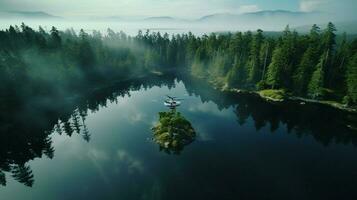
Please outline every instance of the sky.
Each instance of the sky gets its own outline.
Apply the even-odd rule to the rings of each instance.
[[[55,15],[65,17],[88,16],[168,16],[184,18],[196,18],[215,13],[231,13],[235,14],[265,10],[285,10],[311,12],[316,11],[329,13],[337,15],[343,15],[347,18],[352,18],[357,19],[357,0],[0,0],[0,10],[32,11],[43,11]]]

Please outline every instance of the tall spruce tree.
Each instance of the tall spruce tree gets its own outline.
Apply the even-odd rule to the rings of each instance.
[[[272,60],[268,68],[267,77],[267,84],[274,88],[289,88],[291,80],[291,74],[293,70],[295,51],[296,46],[296,42],[297,32],[291,32],[289,26],[287,26],[284,31],[280,43],[276,48],[273,53]]]
[[[270,64],[272,55],[272,52],[274,48],[274,40],[268,37],[262,45],[260,51],[260,62],[262,66],[262,70],[261,72],[259,81],[263,81],[265,80],[268,66]]]
[[[314,99],[318,99],[323,97],[324,79],[325,74],[323,68],[324,64],[325,66],[326,59],[323,58],[325,57],[322,57],[317,65],[315,70],[312,75],[311,79],[308,86],[308,96]]]
[[[318,26],[317,25],[313,25],[310,31],[309,38],[307,41],[309,42],[309,45],[307,49],[304,53],[298,66],[295,72],[293,77],[294,85],[294,92],[299,95],[305,95],[307,91],[307,87],[311,78],[312,74],[315,70],[315,66],[317,65],[318,60],[317,60],[319,53],[319,47],[318,45],[320,37],[320,30]]]
[[[329,22],[322,36],[322,51],[325,52],[321,55],[325,57],[321,59],[325,59],[324,65],[323,66],[323,70],[325,74],[324,82],[327,86],[331,86],[333,84],[332,81],[334,76],[333,71],[334,73],[333,58],[335,51],[336,39],[336,35],[335,33],[337,30],[334,24],[330,22]]]
[[[347,41],[347,37],[345,32],[342,36],[342,39],[338,46],[336,51],[336,55],[334,57],[332,65],[334,67],[330,70],[332,70],[332,74],[330,82],[331,82],[330,86],[334,89],[342,92],[346,92],[345,89],[345,84],[346,66],[348,62],[350,55],[350,46]]]
[[[228,87],[232,87],[243,88],[245,87],[247,77],[244,65],[241,62],[241,58],[237,56],[236,56],[232,67],[228,73],[226,78]]]
[[[254,35],[253,40],[251,44],[251,46],[248,64],[249,74],[248,80],[249,82],[254,84],[260,80],[262,71],[262,66],[260,60],[260,51],[262,44],[264,40],[263,31],[259,29],[258,29],[256,34]]]
[[[282,84],[282,69],[286,63],[286,61],[284,55],[284,51],[281,47],[277,47],[273,52],[272,61],[268,68],[266,83],[271,86],[272,89],[274,89],[281,86]]]
[[[51,36],[51,42],[52,48],[56,48],[54,49],[61,47],[62,41],[61,36],[60,38],[59,31],[56,29],[58,28],[52,27],[51,32],[50,30]]]
[[[346,84],[347,82],[347,91],[348,103],[350,104],[357,105],[357,53],[355,53],[350,60],[347,66],[347,71],[346,75],[347,79]]]

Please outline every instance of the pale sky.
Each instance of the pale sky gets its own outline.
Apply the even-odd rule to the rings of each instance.
[[[280,9],[294,11],[307,11],[305,12],[316,11],[325,12],[341,16],[347,19],[357,19],[357,0],[0,0],[0,10],[33,11],[43,11],[51,14],[65,17],[86,16],[170,16],[184,18],[195,18],[210,14],[227,12],[235,14],[249,12],[253,12],[263,10],[275,10]]]

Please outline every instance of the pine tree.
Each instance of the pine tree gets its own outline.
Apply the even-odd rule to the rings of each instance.
[[[336,35],[335,33],[337,30],[334,24],[330,22],[329,22],[326,29],[324,31],[322,37],[322,46],[323,50],[327,51],[328,49],[332,52],[334,49],[336,43],[335,38],[336,40]]]
[[[194,60],[191,66],[191,71],[192,75],[199,77],[204,77],[207,75],[207,71],[205,68],[207,61],[207,54],[206,50],[202,47],[199,47],[196,52],[195,55]]]
[[[314,45],[318,45],[318,44],[320,40],[321,34],[320,36],[321,32],[320,27],[315,24],[314,24],[311,29],[310,32],[310,36],[309,34],[310,40],[308,41]]]
[[[226,80],[227,80],[228,87],[234,87],[243,88],[245,87],[246,73],[245,68],[241,63],[240,57],[236,56],[234,60],[233,66],[227,74]]]
[[[296,54],[297,42],[297,38],[298,36],[296,32],[291,32],[288,25],[285,30],[281,39],[280,39],[278,47],[274,50],[272,60],[268,68],[267,79],[267,84],[274,88],[278,87],[281,88],[291,88],[292,84],[292,73],[293,71],[299,56]]]
[[[305,52],[299,65],[293,78],[294,78],[294,91],[299,95],[303,95],[306,93],[307,87],[311,78],[312,74],[314,71],[314,67],[317,63],[314,63],[314,51],[313,47],[309,47]]]
[[[249,82],[254,84],[260,80],[262,71],[262,66],[260,62],[260,51],[264,38],[262,32],[263,34],[263,31],[259,29],[254,37],[252,42],[251,47],[248,64],[249,75],[248,80]]]
[[[357,103],[357,53],[355,53],[353,57],[350,60],[347,67],[347,75],[346,73],[347,81],[347,91],[348,103],[351,104],[356,105]]]
[[[237,78],[238,72],[238,68],[236,64],[233,65],[233,66],[227,74],[226,78],[227,86],[230,87],[237,87],[238,84],[236,83],[238,82]],[[236,57],[235,60],[237,59]]]
[[[55,48],[55,49],[60,47],[62,42],[61,38],[59,34],[59,31],[54,27],[53,26],[50,32],[51,34],[51,43],[53,48]]]
[[[308,96],[314,99],[320,98],[323,97],[324,76],[323,66],[324,66],[325,59],[321,58],[320,61],[316,67],[316,69],[313,73],[309,84],[308,87]]]
[[[346,69],[346,65],[350,56],[350,48],[348,43],[347,42],[346,34],[345,32],[342,36],[342,40],[338,46],[335,57],[334,57],[332,65],[333,66],[332,71],[332,76],[330,81],[331,83],[331,87],[332,87],[337,90],[339,90],[345,92],[344,87],[345,87],[344,78],[345,80]]]
[[[266,79],[267,84],[271,86],[274,89],[281,86],[282,84],[282,70],[285,64],[284,52],[283,52],[282,48],[279,47],[274,50],[271,64],[269,65],[267,75],[267,81]]]
[[[336,43],[335,38],[336,40],[336,35],[335,33],[337,29],[333,23],[329,22],[322,36],[322,51],[324,52],[325,60],[323,68],[325,75],[324,83],[328,86],[332,86],[332,80],[334,79],[334,75],[333,72],[334,72],[332,60],[333,57],[335,52],[335,47]]]
[[[266,74],[269,63],[270,65],[272,55],[272,51],[274,48],[274,40],[270,39],[267,39],[262,45],[260,51],[260,62],[262,66],[262,70],[260,76],[260,81],[264,81],[265,77],[266,79]]]
[[[318,61],[316,58],[318,57],[319,51],[319,47],[318,45],[320,37],[320,30],[318,26],[317,25],[313,25],[310,31],[308,42],[309,42],[309,46],[303,55],[297,69],[296,70],[294,74],[293,80],[294,82],[294,90],[296,94],[301,95],[305,95],[307,91],[307,88],[313,72],[315,71],[315,65],[316,67]]]

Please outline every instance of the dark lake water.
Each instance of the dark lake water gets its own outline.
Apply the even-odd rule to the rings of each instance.
[[[265,102],[253,96],[239,95],[230,95],[216,92],[192,80],[181,80],[171,77],[148,81],[143,80],[117,84],[116,86],[99,89],[77,98],[68,98],[64,101],[55,101],[43,98],[28,100],[27,104],[20,107],[15,104],[6,107],[0,118],[0,200],[15,200],[34,199],[38,200],[91,199],[155,200],[186,199],[357,199],[357,133],[346,126],[356,124],[356,116],[340,112],[324,106],[290,103],[277,105]],[[177,151],[166,151],[152,140],[153,134],[151,129],[159,120],[158,112],[169,111],[162,103],[168,93],[185,99],[177,111],[191,123],[197,134],[193,141]]]

